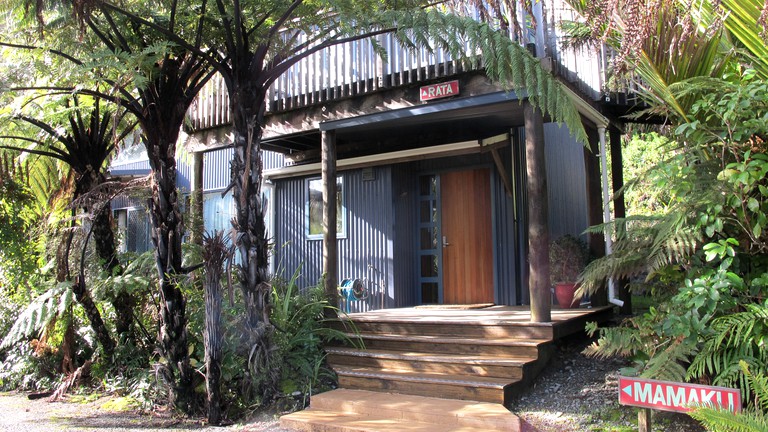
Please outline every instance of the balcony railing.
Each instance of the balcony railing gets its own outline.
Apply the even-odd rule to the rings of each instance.
[[[385,59],[375,52],[370,39],[356,41],[332,47],[314,54],[300,61],[280,77],[270,88],[267,95],[267,112],[279,112],[372,93],[382,89],[403,86],[452,76],[463,72],[461,64],[453,59],[449,53],[440,49],[430,52],[425,49],[409,50],[399,45],[392,35],[379,35],[376,41],[386,52]],[[572,83],[590,98],[597,100],[602,97],[605,80],[605,60],[599,53],[588,49],[564,48],[562,41],[564,37],[558,27],[548,24],[548,19],[537,19],[545,28],[543,32],[529,31],[529,39],[547,47],[545,55],[552,58],[554,72]],[[216,75],[202,91],[188,113],[194,129],[198,130],[219,126],[230,123],[229,100],[223,80]],[[556,20],[573,19],[572,12],[559,0],[544,0],[545,7]],[[524,8],[519,8],[519,22],[526,22]],[[469,9],[468,14],[478,15]]]

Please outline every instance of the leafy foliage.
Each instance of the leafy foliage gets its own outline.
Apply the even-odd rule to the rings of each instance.
[[[298,392],[303,398],[299,407],[305,406],[310,396],[328,383],[335,382],[335,376],[325,361],[326,356],[322,345],[335,339],[352,343],[346,334],[330,327],[324,315],[325,309],[332,309],[335,315],[338,311],[334,306],[329,305],[325,298],[322,285],[311,287],[303,292],[299,291],[296,284],[299,274],[298,269],[289,280],[274,278],[272,282],[272,305],[271,321],[276,329],[273,336],[277,347],[272,361],[281,365],[278,372],[279,393],[287,399]]]
[[[738,413],[733,413],[728,411],[702,407],[697,409],[690,413],[692,417],[700,421],[710,430],[720,432],[758,432],[768,430],[768,384],[768,377],[763,373],[751,373],[747,362],[740,362],[739,367],[750,387],[755,388],[755,400],[752,408]]]

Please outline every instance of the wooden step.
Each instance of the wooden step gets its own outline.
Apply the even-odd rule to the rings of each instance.
[[[471,402],[437,398],[356,390],[340,389],[312,396],[310,409],[281,417],[280,422],[282,427],[289,427],[304,431],[343,432],[376,431],[450,432],[477,431],[503,431],[518,432],[521,427],[520,419],[498,404]]]
[[[550,341],[543,339],[492,338],[446,337],[442,336],[422,335],[382,334],[363,333],[356,335],[351,333],[346,335],[351,339],[361,340],[365,349],[406,351],[461,355],[465,354],[511,356],[537,356],[542,346]]]
[[[438,354],[419,352],[410,352],[368,349],[364,350],[342,347],[327,347],[328,361],[334,368],[339,366],[377,368],[383,371],[392,372],[416,372],[434,374],[459,375],[504,378],[516,380],[523,378],[523,371],[526,365],[537,360],[537,356],[510,356]]]
[[[352,320],[346,318],[335,322],[334,328],[346,331],[356,331],[362,333],[419,335],[440,336],[449,337],[459,335],[471,338],[489,338],[552,339],[554,334],[552,323],[526,323],[514,322],[506,323],[497,321],[485,322],[463,322],[455,321],[451,322],[431,321],[410,322],[404,321],[379,319],[375,320],[354,318],[354,325],[347,324]]]
[[[459,375],[437,374],[410,372],[395,372],[383,371],[375,368],[339,366],[335,368],[341,388],[389,392],[452,399],[486,402],[504,404],[505,400],[505,387],[519,380],[500,378]]]

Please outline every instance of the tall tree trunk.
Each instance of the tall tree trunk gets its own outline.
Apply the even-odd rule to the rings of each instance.
[[[236,87],[231,93],[231,107],[233,114],[234,136],[234,152],[232,164],[233,197],[236,205],[236,215],[233,225],[236,232],[236,246],[242,261],[241,287],[243,292],[246,314],[246,326],[249,337],[248,346],[255,354],[251,356],[251,370],[257,372],[258,376],[253,377],[257,385],[256,391],[267,401],[274,395],[277,383],[276,366],[269,361],[273,351],[271,337],[273,330],[269,317],[270,288],[268,270],[268,246],[261,189],[262,175],[261,143],[263,118],[265,109],[265,96],[263,88],[248,87]]]
[[[208,414],[208,423],[218,425],[221,420],[221,370],[222,348],[221,309],[221,281],[223,264],[227,254],[225,241],[222,232],[216,232],[213,237],[203,236],[203,255],[205,270],[204,286],[205,308],[205,331],[204,336]]]
[[[102,318],[99,310],[89,292],[84,279],[78,275],[74,280],[72,284],[72,288],[76,301],[83,307],[84,311],[104,355],[110,358],[114,351],[115,344]],[[69,261],[69,254],[74,234],[72,225],[70,231],[66,233],[57,253],[57,281],[62,282],[70,278]]]
[[[549,245],[548,202],[544,140],[542,112],[526,101],[524,109],[525,125],[525,142],[527,169],[529,241],[529,284],[532,322],[551,322],[551,299],[549,275]]]
[[[123,270],[118,259],[116,243],[112,226],[112,221],[109,203],[99,203],[94,209],[95,213],[93,221],[93,234],[96,252],[106,272],[111,275],[122,274]],[[115,330],[120,340],[125,340],[131,337],[131,326],[133,322],[133,309],[135,301],[132,295],[124,290],[120,290],[111,301],[116,313]]]
[[[183,225],[178,206],[176,183],[175,136],[173,140],[166,138],[149,139],[159,145],[148,146],[148,154],[152,168],[152,197],[149,204],[152,227],[151,235],[155,248],[155,255],[160,287],[160,315],[159,344],[160,352],[167,362],[162,372],[170,388],[170,403],[184,412],[190,412],[193,405],[193,373],[189,360],[186,309],[186,301],[179,285],[179,276],[183,273],[181,241],[183,234]]]

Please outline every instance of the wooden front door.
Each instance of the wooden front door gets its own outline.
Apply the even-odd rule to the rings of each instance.
[[[443,303],[448,304],[494,303],[492,232],[490,176],[489,168],[440,173],[440,184],[443,281]]]

